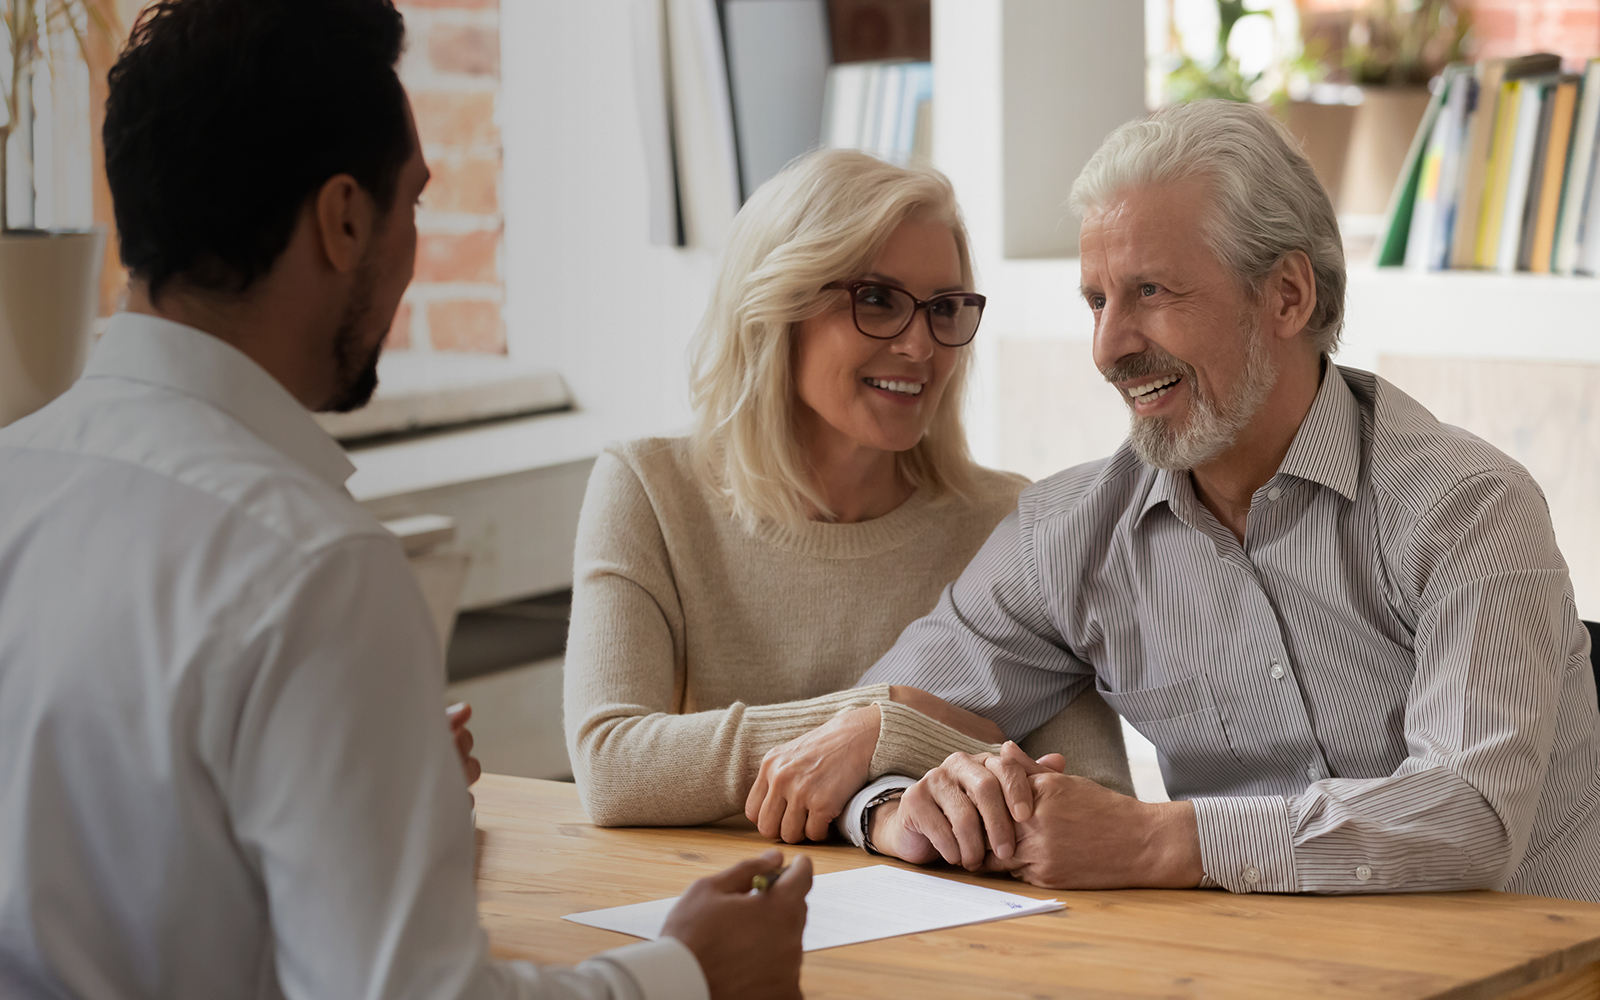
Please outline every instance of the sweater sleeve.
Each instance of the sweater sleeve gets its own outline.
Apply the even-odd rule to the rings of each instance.
[[[684,615],[659,517],[634,469],[609,450],[596,461],[580,517],[576,549],[572,618],[565,664],[564,714],[567,745],[580,795],[592,820],[601,826],[699,824],[739,813],[765,752],[823,724],[839,712],[888,699],[888,685],[869,685],[799,701],[759,706],[737,702],[722,709],[680,714],[687,675]]]
[[[1119,718],[1098,694],[1089,689],[1018,743],[1034,758],[1056,751],[1065,757],[1065,773],[1087,777],[1108,788],[1130,796],[1134,794]],[[967,736],[911,708],[885,700],[880,702],[881,719],[879,740],[869,773],[873,779],[890,773],[918,778],[944,761],[952,753],[999,753],[1001,748]]]

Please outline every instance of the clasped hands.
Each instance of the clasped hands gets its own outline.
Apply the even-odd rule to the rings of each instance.
[[[1006,742],[1000,754],[953,754],[906,791],[902,798],[878,807],[871,818],[869,837],[880,851],[920,865],[940,859],[973,871],[1005,872],[1040,887],[1060,889],[1099,889],[1137,887],[1191,888],[1199,884],[1203,874],[1197,824],[1192,803],[1146,803],[1106,788],[1087,778],[1062,773],[1065,761],[1058,753],[1033,760],[1013,742]]]
[[[941,859],[967,869],[1002,872],[1046,888],[1195,887],[1203,876],[1195,811],[1188,802],[1146,803],[1105,788],[1088,779],[1062,773],[1066,762],[1058,753],[1033,760],[1014,743],[1007,742],[999,755],[954,753],[906,791],[902,798],[877,807],[871,818],[869,836],[877,850],[920,865]],[[877,705],[840,714],[823,726],[767,753],[747,799],[745,812],[764,835],[795,843],[803,839],[821,840],[853,794],[868,782],[880,721]],[[987,742],[1001,738],[991,723],[913,688],[891,688],[891,697]]]

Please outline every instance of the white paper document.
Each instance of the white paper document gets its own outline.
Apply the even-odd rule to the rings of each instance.
[[[889,937],[1053,911],[1064,908],[1057,900],[1041,900],[884,865],[816,876],[807,899],[808,911],[802,942],[803,951],[812,951]],[[567,915],[566,920],[649,939],[659,938],[667,915],[678,899],[673,898]]]

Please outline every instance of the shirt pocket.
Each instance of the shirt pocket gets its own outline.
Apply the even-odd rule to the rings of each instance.
[[[1170,792],[1175,796],[1194,793],[1194,788],[1215,786],[1217,774],[1235,774],[1240,760],[1230,742],[1206,674],[1197,674],[1171,684],[1150,688],[1101,692],[1106,701],[1161,752]]]

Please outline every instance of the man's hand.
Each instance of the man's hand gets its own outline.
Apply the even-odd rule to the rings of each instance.
[[[470,754],[475,742],[473,736],[466,726],[472,715],[471,704],[461,702],[447,708],[446,712],[454,743],[461,760],[467,783],[470,787],[482,774],[481,763]]]
[[[825,840],[832,820],[837,817],[851,797],[867,783],[881,721],[876,704],[841,713],[817,729],[767,752],[747,799],[745,815],[757,825],[763,835],[795,844],[803,839]]]
[[[1034,790],[1028,779],[1032,774],[1058,774],[1064,767],[1064,758],[1052,753],[1034,762],[1013,743],[1007,742],[1001,755],[954,753],[910,788],[898,802],[881,805],[871,817],[870,837],[876,849],[919,865],[940,858],[973,871],[982,868],[988,855],[1005,861],[1012,857],[1015,840],[1014,821],[1032,817]]]
[[[1027,777],[1032,791],[1033,815],[1015,822],[1016,842],[1010,859],[991,854],[984,860],[987,871],[1006,871],[1039,887],[1059,889],[1099,889],[1137,887],[1194,888],[1203,876],[1197,824],[1191,802],[1145,803],[1102,787],[1087,778],[1053,773],[1033,773]]]
[[[811,862],[806,856],[797,856],[777,882],[765,892],[751,893],[752,877],[773,871],[782,864],[782,853],[775,850],[693,883],[670,912],[661,935],[681,941],[695,955],[706,978],[712,1000],[798,1000],[802,933],[807,919],[805,897],[812,884]]]

